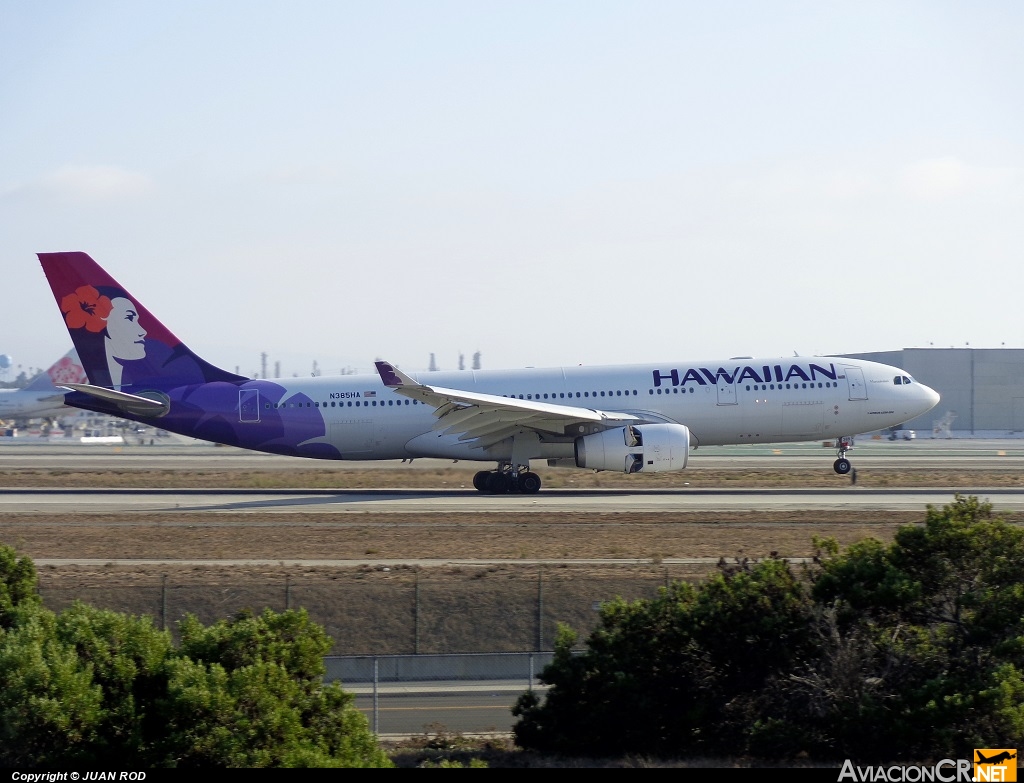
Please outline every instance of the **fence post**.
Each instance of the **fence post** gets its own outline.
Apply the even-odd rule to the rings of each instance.
[[[167,576],[165,573],[161,578],[161,630],[166,631],[167,627]]]
[[[532,692],[532,688],[534,680],[534,655],[532,652],[528,654],[529,667],[529,674],[528,685],[527,690]]]
[[[379,697],[378,693],[379,673],[379,660],[377,656],[374,656],[373,661],[373,730],[374,734],[379,734]]]
[[[420,617],[420,596],[419,573],[418,570],[415,575],[414,592],[414,609],[413,628],[414,638],[413,640],[414,654],[419,655],[419,643],[420,631],[419,627]]]
[[[537,651],[543,651],[543,569],[539,566],[538,571],[537,615]]]
[[[291,609],[291,591],[290,574],[286,574],[285,595],[285,610],[288,611]]]

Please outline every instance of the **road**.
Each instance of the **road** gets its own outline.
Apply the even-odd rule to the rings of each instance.
[[[443,725],[446,731],[470,734],[493,733],[509,733],[515,721],[510,709],[520,695],[530,686],[526,681],[502,680],[468,682],[461,679],[425,682],[383,683],[377,687],[375,704],[373,684],[343,685],[347,691],[356,695],[356,708],[365,713],[373,729],[383,735],[409,736],[421,733],[431,724]],[[547,687],[534,684],[534,689],[543,692]]]

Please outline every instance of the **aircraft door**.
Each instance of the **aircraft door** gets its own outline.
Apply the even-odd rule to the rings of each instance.
[[[864,400],[868,399],[863,370],[861,368],[847,366],[843,368],[846,378],[848,386],[850,400]]]
[[[258,423],[260,420],[260,401],[258,389],[239,389],[239,402],[238,406],[239,414],[239,421],[242,423]]]
[[[734,382],[730,382],[719,373],[717,383],[717,405],[732,405],[737,404],[736,386]]]

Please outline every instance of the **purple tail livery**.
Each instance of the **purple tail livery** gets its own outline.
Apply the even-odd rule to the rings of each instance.
[[[64,398],[67,405],[137,420],[192,437],[276,453],[338,459],[338,451],[319,439],[326,433],[322,419],[301,422],[290,438],[285,436],[280,404],[287,391],[281,385],[267,381],[251,380],[216,367],[195,354],[139,301],[90,257],[83,252],[39,253],[39,259],[88,379],[88,384],[65,383],[61,386],[74,390]],[[297,396],[291,404],[298,406]]]

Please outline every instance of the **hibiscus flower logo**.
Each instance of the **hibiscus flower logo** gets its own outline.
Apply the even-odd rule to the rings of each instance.
[[[68,327],[74,329],[85,327],[88,331],[98,333],[106,327],[106,320],[112,309],[111,301],[107,296],[101,295],[94,286],[81,286],[73,293],[66,295],[61,301],[60,307],[65,316]]]
[[[49,369],[48,374],[55,385],[59,385],[63,383],[82,383],[86,382],[87,378],[83,368],[69,357],[65,356]]]

